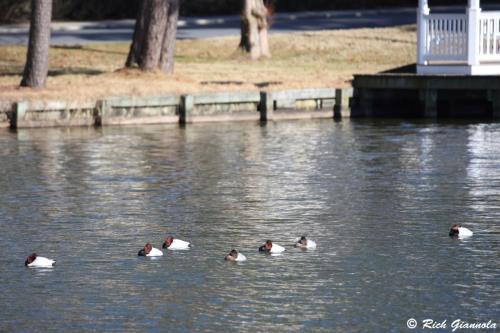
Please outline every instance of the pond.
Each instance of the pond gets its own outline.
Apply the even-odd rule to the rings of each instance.
[[[425,318],[451,325],[452,321],[486,322],[500,319],[500,124],[382,120],[340,121],[320,120],[271,123],[264,125],[249,123],[198,124],[185,127],[161,126],[21,130],[0,132],[0,268],[0,331],[11,332],[330,332],[407,332],[407,320],[415,318],[420,328]],[[156,259],[136,256],[147,241],[159,249],[167,234],[193,243],[188,251],[164,250],[164,256]],[[58,261],[53,269],[26,268],[23,261],[33,252]],[[457,222],[474,231],[473,237],[462,240],[450,238],[447,231]],[[259,253],[257,249],[268,239],[287,248],[279,257]],[[316,250],[303,251],[293,247],[295,238],[304,235],[318,243]],[[225,255],[234,247],[249,259],[237,264],[224,261]]]

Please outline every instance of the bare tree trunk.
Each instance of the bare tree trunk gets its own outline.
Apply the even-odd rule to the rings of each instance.
[[[242,17],[240,25],[241,35],[239,46],[239,48],[243,51],[248,53],[251,49],[250,42],[249,33],[250,35],[250,28],[248,22],[245,18]]]
[[[174,67],[174,60],[178,19],[181,0],[142,0],[142,4],[136,20],[133,43],[132,42],[126,63],[127,68],[131,66],[135,63],[139,64],[140,69],[144,71],[159,68],[167,74],[173,73]]]
[[[249,34],[250,36],[250,28],[249,23],[246,17],[247,7],[248,0],[242,0],[242,9],[243,7],[242,14],[240,24],[241,37],[240,39],[239,48],[243,51],[249,53],[251,49]]]
[[[169,4],[167,21],[167,25],[163,42],[160,63],[160,67],[163,72],[167,74],[172,74],[174,71],[174,61],[176,41],[178,18],[179,14],[180,0],[169,0]]]
[[[158,67],[160,59],[163,41],[164,39],[164,34],[167,24],[168,0],[148,0],[145,11],[145,34],[141,51],[141,56],[139,60],[139,63],[141,70],[151,70]]]
[[[146,0],[140,0],[139,2],[137,15],[135,25],[133,39],[126,62],[125,67],[131,67],[135,64],[139,62],[140,57],[142,49],[142,43],[144,38],[145,32],[145,23],[144,21],[146,5]]]
[[[250,53],[251,58],[255,60],[263,56],[270,57],[271,55],[269,50],[267,34],[268,24],[268,11],[264,4],[263,0],[245,0],[242,26],[241,31],[240,48]]]
[[[20,85],[29,87],[40,88],[45,86],[48,73],[48,58],[50,39],[50,26],[52,11],[52,0],[32,0],[31,5],[32,14],[31,15],[29,43],[26,62],[22,80]]]
[[[259,44],[260,48],[261,56],[267,57],[271,57],[271,54],[269,49],[268,38],[268,25],[267,18],[266,20],[262,20],[259,24]]]

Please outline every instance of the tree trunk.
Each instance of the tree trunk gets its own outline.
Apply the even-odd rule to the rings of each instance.
[[[164,37],[164,35],[167,24],[168,0],[147,0],[147,4],[145,10],[145,34],[141,51],[141,56],[139,60],[139,65],[142,70],[152,70],[158,67],[160,59]]]
[[[250,42],[249,33],[250,35],[250,28],[248,20],[246,18],[246,8],[248,0],[243,0],[242,3],[242,7],[243,9],[241,17],[240,26],[240,32],[241,37],[240,39],[239,48],[243,51],[247,53],[249,53],[251,49]]]
[[[268,38],[268,24],[267,17],[262,27],[261,25],[259,28],[259,43],[261,55],[262,56],[270,58],[271,54],[269,49]]]
[[[169,4],[167,21],[167,25],[164,38],[163,43],[160,62],[160,67],[163,72],[167,74],[172,74],[174,71],[174,61],[176,41],[178,18],[179,14],[180,0],[169,0]]]
[[[263,56],[270,57],[271,55],[269,50],[267,34],[268,24],[268,11],[264,4],[263,0],[245,0],[244,7],[244,15],[242,16],[241,31],[240,48],[250,53],[251,58],[255,60]]]
[[[126,62],[125,67],[131,67],[135,64],[138,64],[142,50],[142,42],[144,38],[145,32],[145,25],[144,18],[145,16],[146,0],[139,0],[138,8],[135,25],[133,39]]]
[[[176,40],[178,19],[181,0],[143,0],[136,21],[134,36],[126,62],[126,67],[131,67],[134,63],[138,64],[141,70],[145,71],[159,68],[164,72],[168,74],[173,73],[174,67],[174,59]]]
[[[249,53],[251,49],[250,40],[250,36],[249,38],[250,32],[250,27],[247,20],[243,18],[242,17],[240,25],[241,35],[239,46],[239,48],[243,51],[247,53]]]
[[[29,87],[40,88],[45,86],[48,73],[48,58],[50,39],[50,26],[52,11],[52,0],[32,0],[31,5],[32,14],[31,16],[29,42],[26,62],[22,80],[20,85]]]

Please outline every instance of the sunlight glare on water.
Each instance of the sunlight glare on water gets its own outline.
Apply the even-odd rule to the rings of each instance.
[[[334,121],[326,120],[254,124],[208,124],[185,127],[160,126],[2,131],[0,135],[0,253],[0,332],[92,332],[97,331],[142,332],[405,332],[408,318],[446,320],[486,321],[499,319],[500,149],[500,124],[477,124],[388,121]],[[194,244],[188,251],[168,251],[160,258],[140,258],[137,253],[147,241],[159,248],[168,233]],[[23,262],[31,252],[58,260],[55,269],[27,269]],[[458,222],[474,231],[474,237],[461,241],[447,237],[449,227]],[[288,249],[281,256],[265,256],[256,250],[268,238]],[[303,251],[293,248],[295,238],[305,234],[319,244],[317,250]],[[226,263],[223,258],[234,247],[249,258],[241,264]]]

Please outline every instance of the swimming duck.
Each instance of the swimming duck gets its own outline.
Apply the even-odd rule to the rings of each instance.
[[[295,244],[295,247],[298,247],[302,249],[313,249],[317,246],[315,241],[307,239],[305,236],[301,236]]]
[[[460,224],[456,224],[452,226],[449,233],[449,236],[454,237],[462,238],[469,237],[473,235],[473,232],[470,230],[461,226]]]
[[[285,251],[285,248],[277,244],[273,244],[271,240],[267,240],[266,243],[259,247],[259,252],[274,253],[281,253]]]
[[[48,268],[55,266],[56,261],[54,260],[43,257],[38,256],[36,253],[33,253],[29,256],[28,256],[25,262],[25,266],[29,267]]]
[[[163,256],[163,252],[160,250],[156,248],[152,247],[153,246],[149,243],[148,243],[144,246],[145,247],[138,252],[138,256],[147,256],[151,257],[158,256]]]
[[[185,250],[190,248],[191,244],[188,242],[178,239],[175,238],[171,236],[167,236],[169,237],[166,237],[162,247],[171,250]]]
[[[229,253],[224,259],[228,261],[240,262],[245,261],[248,259],[242,254],[237,251],[238,250],[232,249]]]

